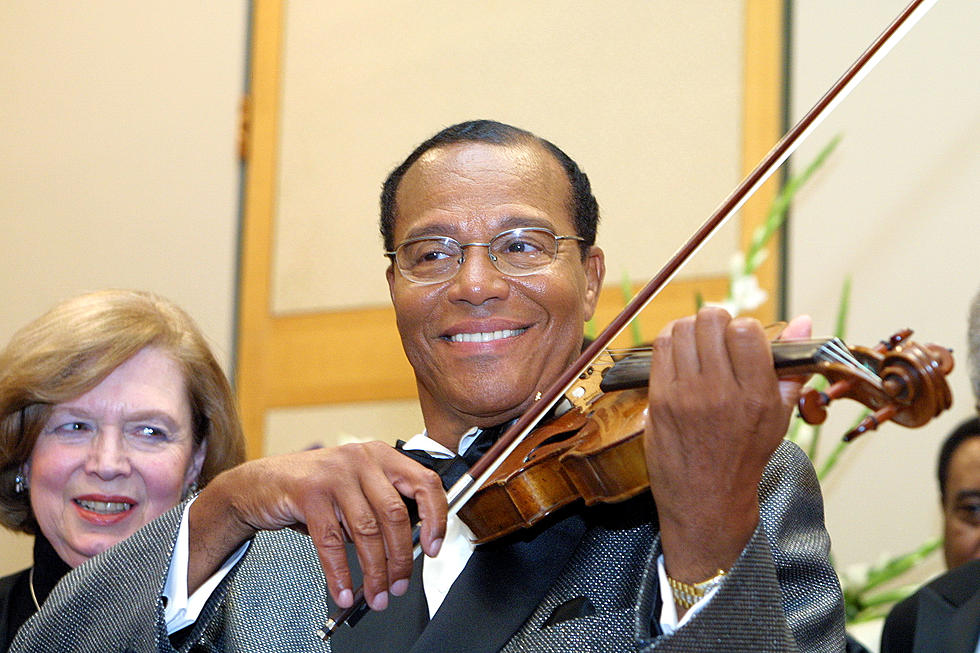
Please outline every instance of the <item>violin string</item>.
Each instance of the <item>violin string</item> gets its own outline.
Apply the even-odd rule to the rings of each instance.
[[[865,380],[877,388],[881,388],[881,380],[879,376],[869,369],[857,359],[840,339],[836,338],[810,339],[788,341],[795,345],[805,346],[812,345],[818,345],[815,358],[844,365],[852,369]],[[637,354],[649,354],[652,349],[648,346],[636,346],[632,347],[607,348],[605,354],[611,358],[618,357],[626,357]]]
[[[877,388],[881,388],[881,378],[870,370],[856,358],[839,338],[834,338],[827,341],[818,351],[818,355],[825,356],[825,360],[835,361],[848,366],[870,383]]]

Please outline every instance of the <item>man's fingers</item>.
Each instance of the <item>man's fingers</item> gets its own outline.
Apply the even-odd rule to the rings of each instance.
[[[675,321],[672,326],[670,337],[672,349],[672,360],[676,377],[687,377],[698,374],[701,368],[700,364],[699,353],[695,345],[696,337],[696,320],[692,317],[687,317]]]
[[[725,332],[725,341],[732,371],[740,386],[745,392],[768,392],[774,389],[774,368],[772,358],[771,347],[759,322],[749,318],[736,318],[729,323]]]
[[[402,595],[407,589],[414,561],[412,527],[402,495],[416,499],[423,522],[420,539],[426,552],[434,556],[445,533],[447,508],[446,498],[438,475],[382,442],[372,442],[270,458],[242,465],[237,473],[229,473],[203,497],[202,507],[208,505],[208,496],[230,482],[235,527],[244,532],[235,541],[243,541],[259,530],[270,530],[289,527],[309,533],[317,550],[331,597],[342,608],[350,607],[355,599],[348,559],[348,538],[354,545],[363,576],[364,597],[371,609],[380,610],[387,607],[389,594]],[[215,567],[209,557],[198,576]]]
[[[388,606],[389,593],[397,595],[406,592],[414,560],[411,522],[402,495],[415,498],[425,521],[434,523],[427,525],[429,549],[436,534],[440,539],[445,531],[446,501],[439,476],[383,443],[344,446],[328,467],[312,478],[330,479],[310,501],[315,508],[303,510],[322,563],[331,595],[340,607],[347,607],[348,599],[353,600],[344,535],[353,543],[362,572],[364,597],[371,609],[382,610]]]
[[[342,608],[352,607],[353,601],[353,588],[347,560],[345,541],[342,527],[331,506],[325,503],[312,507],[311,512],[316,517],[310,520],[306,528],[316,548],[325,576],[329,593],[337,605]]]
[[[719,387],[729,383],[734,377],[733,362],[728,350],[730,344],[725,337],[734,321],[727,311],[718,307],[707,307],[700,310],[696,317],[696,340],[697,354],[701,365],[700,370],[704,383],[712,386]]]
[[[445,536],[448,507],[446,494],[439,477],[434,471],[419,466],[412,474],[411,480],[395,479],[395,486],[398,491],[409,496],[416,502],[420,523],[420,542],[426,555],[433,557],[437,555]]]
[[[812,320],[810,316],[806,315],[801,315],[792,319],[780,334],[779,340],[808,339],[811,335],[812,325]]]
[[[802,315],[792,319],[779,336],[779,340],[807,339],[811,337],[812,327],[812,319],[807,315]],[[784,404],[794,406],[799,397],[802,386],[809,380],[808,376],[783,377],[779,383],[779,390]]]
[[[411,575],[414,557],[413,553],[412,530],[409,515],[402,496],[396,491],[395,487],[381,468],[372,468],[365,472],[362,482],[362,488],[369,503],[375,522],[372,526],[377,529],[383,543],[385,555],[385,572],[387,576],[387,589],[393,589],[395,594],[403,594],[407,586],[407,582]],[[364,533],[372,538],[377,535]],[[357,545],[356,535],[352,535]],[[365,563],[362,559],[362,568]]]

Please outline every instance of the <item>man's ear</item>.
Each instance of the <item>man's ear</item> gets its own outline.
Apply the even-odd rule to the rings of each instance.
[[[604,253],[598,246],[591,246],[584,262],[586,279],[585,300],[585,320],[591,319],[595,311],[597,305],[605,274]]]
[[[393,288],[395,271],[394,268],[394,263],[388,265],[386,272],[386,277],[389,289],[389,294],[392,301],[394,304],[394,292]]]

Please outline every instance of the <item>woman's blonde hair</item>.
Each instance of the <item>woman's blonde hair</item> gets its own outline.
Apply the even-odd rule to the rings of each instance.
[[[28,458],[54,405],[80,396],[95,387],[115,369],[147,346],[158,347],[171,355],[183,371],[192,416],[195,444],[208,443],[198,483],[201,487],[220,472],[244,461],[244,441],[230,385],[198,327],[182,309],[165,299],[148,292],[128,290],[104,290],[74,297],[58,305],[17,332],[0,355],[0,523],[11,529],[34,534],[37,528],[27,492],[15,492],[15,478]]]

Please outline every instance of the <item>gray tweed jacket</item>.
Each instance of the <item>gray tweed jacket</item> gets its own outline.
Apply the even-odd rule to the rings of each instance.
[[[216,590],[180,650],[226,652],[267,651],[320,652],[410,650],[414,653],[444,651],[502,651],[509,652],[576,651],[628,652],[657,651],[840,651],[844,650],[843,603],[837,578],[829,563],[829,538],[823,526],[822,498],[810,463],[796,446],[785,442],[772,457],[760,486],[761,518],[759,527],[709,605],[671,637],[651,632],[651,617],[659,600],[656,564],[660,549],[653,510],[647,510],[644,519],[620,519],[624,510],[601,510],[570,516],[531,536],[478,548],[431,622],[418,621],[418,606],[409,598],[392,604],[386,612],[367,615],[354,629],[344,629],[326,645],[314,633],[331,611],[319,562],[308,538],[290,531],[260,533],[246,555]],[[22,628],[10,651],[104,653],[108,651],[173,652],[163,624],[162,588],[181,515],[176,508],[111,550],[76,569],[61,582],[36,616]]]

